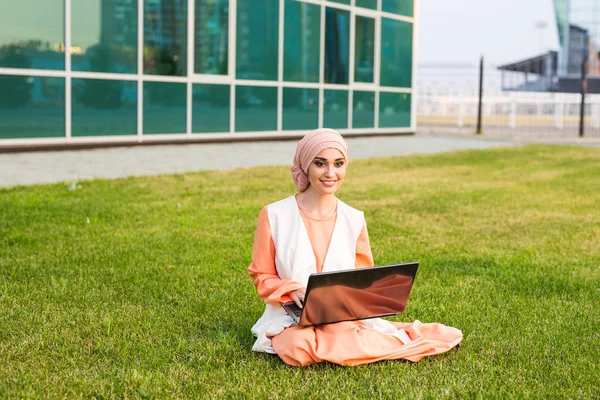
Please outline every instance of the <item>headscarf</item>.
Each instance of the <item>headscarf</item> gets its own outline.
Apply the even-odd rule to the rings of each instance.
[[[297,189],[301,192],[305,191],[309,187],[308,172],[308,168],[315,157],[323,150],[329,148],[333,148],[339,150],[343,155],[347,163],[349,161],[348,154],[348,146],[345,140],[337,131],[327,128],[321,128],[313,131],[305,136],[298,142],[291,169],[294,182]]]

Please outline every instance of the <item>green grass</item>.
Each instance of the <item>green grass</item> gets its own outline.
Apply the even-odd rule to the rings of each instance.
[[[256,219],[262,206],[294,193],[288,166],[80,183],[83,188],[68,192],[69,183],[0,190],[0,398],[197,398],[201,397],[388,398],[598,398],[600,394],[600,149],[567,147],[529,146],[516,148],[355,161],[350,163],[346,182],[338,197],[366,213],[376,264],[418,260],[421,266],[407,311],[393,320],[439,322],[462,329],[464,338],[461,348],[417,362],[388,361],[352,368],[323,363],[303,370],[287,366],[275,356],[251,352],[251,326],[262,313],[263,307],[246,272],[250,260]]]

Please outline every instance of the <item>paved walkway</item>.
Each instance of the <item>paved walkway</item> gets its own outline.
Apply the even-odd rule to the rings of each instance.
[[[266,141],[258,142],[170,145],[111,148],[88,150],[0,154],[0,187],[61,182],[71,182],[99,178],[109,179],[131,176],[140,176],[208,170],[219,170],[268,165],[289,165],[294,155],[296,141]],[[407,155],[423,153],[435,153],[458,150],[491,148],[495,147],[520,145],[526,142],[520,139],[447,136],[419,134],[413,136],[389,136],[354,138],[348,138],[351,157],[355,159]]]

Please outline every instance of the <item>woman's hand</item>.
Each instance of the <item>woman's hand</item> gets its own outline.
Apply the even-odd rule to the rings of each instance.
[[[296,290],[292,292],[291,292],[290,296],[293,301],[297,304],[299,308],[303,308],[302,302],[304,301],[304,298],[306,290],[305,288],[300,288]]]

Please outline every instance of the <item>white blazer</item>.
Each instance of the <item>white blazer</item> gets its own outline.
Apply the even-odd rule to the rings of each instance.
[[[275,249],[275,265],[279,278],[292,280],[300,283],[306,287],[310,274],[317,273],[315,256],[294,195],[267,206],[270,227]],[[338,200],[337,217],[328,250],[324,261],[323,272],[340,270],[352,268],[355,264],[356,254],[356,244],[364,223],[364,215],[362,211],[357,210]],[[280,305],[267,304],[264,313],[252,328],[252,332],[257,338],[252,350],[261,352],[274,353],[271,343],[271,337],[275,336],[295,322],[291,319]],[[365,327],[379,330],[385,333],[394,334],[398,331],[393,325],[386,321],[379,319],[371,319],[362,323]]]

